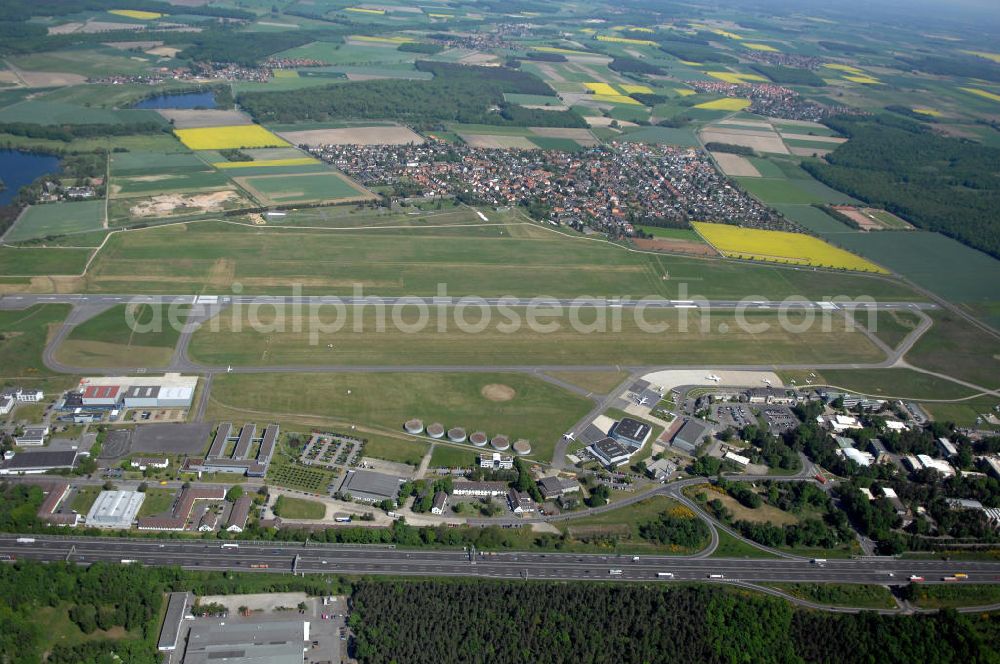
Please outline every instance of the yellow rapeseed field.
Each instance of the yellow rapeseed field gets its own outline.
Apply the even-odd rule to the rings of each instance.
[[[587,82],[583,84],[587,89],[598,95],[607,95],[611,96],[616,95],[620,95],[618,91],[610,85],[602,82]]]
[[[160,18],[166,15],[161,13],[149,11],[124,9],[115,9],[113,10],[109,10],[109,13],[129,18],[141,20],[150,20]]]
[[[914,107],[912,110],[917,113],[925,115],[932,117],[940,117],[944,114],[942,112],[934,109],[923,107]]]
[[[707,74],[712,77],[725,82],[738,85],[748,81],[761,82],[766,82],[769,80],[761,75],[753,74],[742,74],[725,71],[708,71]]]
[[[429,13],[428,16],[432,18],[449,19],[454,17],[455,16],[451,14]]]
[[[694,229],[717,250],[728,257],[771,262],[870,272],[887,273],[885,269],[861,257],[834,246],[816,237],[799,233],[741,228],[726,224],[699,222],[692,222]]]
[[[593,53],[577,50],[568,49],[557,47],[540,46],[536,47],[531,47],[530,50],[540,52],[573,55],[593,55]]]
[[[181,129],[174,130],[175,134],[185,146],[193,150],[210,150],[267,147],[283,147],[289,144],[260,125],[237,125],[228,126]]]
[[[631,94],[635,93],[652,94],[653,92],[652,88],[644,85],[631,84],[622,84],[620,86],[625,93]]]
[[[769,52],[779,52],[779,49],[767,44],[757,43],[744,43],[743,46],[749,49],[758,51]]]
[[[1000,64],[1000,54],[996,53],[977,51],[972,51],[964,50],[960,52],[970,55],[973,55],[982,58],[992,61],[992,62]]]
[[[319,163],[316,159],[309,157],[302,157],[300,158],[294,158],[233,162],[217,162],[212,164],[212,166],[221,169],[232,169],[281,166],[310,165]]]
[[[822,66],[829,69],[850,73],[853,74],[860,75],[864,74],[863,70],[852,66],[834,63],[827,63]]]
[[[629,38],[604,35],[598,35],[596,38],[598,41],[639,45],[650,45],[654,46],[657,45],[655,41]]]
[[[1000,102],[1000,95],[998,95],[988,91],[976,88],[968,88],[964,87],[959,89],[964,91],[993,101]]]
[[[299,76],[298,71],[291,69],[276,69],[272,71],[273,78],[298,78]]]
[[[602,101],[611,103],[615,103],[631,105],[642,105],[639,101],[627,96],[618,94],[609,95],[601,94],[596,94],[591,98],[597,101]]]
[[[688,66],[698,67],[703,65],[703,63],[691,61],[681,60],[679,60],[680,63],[685,65]]]
[[[384,15],[386,11],[382,9],[368,9],[357,7],[349,7],[344,9],[346,11],[360,13],[380,15]]]
[[[694,108],[714,110],[737,111],[741,110],[751,105],[750,100],[741,98],[723,98],[701,103],[695,105]]]
[[[846,80],[861,84],[872,85],[880,85],[881,81],[876,78],[866,75],[848,75],[843,77]]]
[[[737,40],[741,40],[744,38],[739,35],[725,30],[719,29],[712,29],[711,32],[731,39]]]
[[[683,97],[690,96],[696,94],[696,91],[690,89],[684,88],[674,88],[674,90],[679,96]]]

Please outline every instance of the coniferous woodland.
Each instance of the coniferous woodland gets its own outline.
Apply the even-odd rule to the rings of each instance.
[[[610,584],[456,581],[364,581],[354,584],[351,624],[356,635],[356,656],[362,664],[405,662],[412,664],[543,662],[554,664],[644,662],[744,662],[756,664],[784,662],[871,662],[972,663],[997,661],[997,652],[977,630],[990,628],[988,619],[968,619],[952,612],[917,617],[835,614],[796,609],[785,601],[722,588],[689,586],[673,587]]]
[[[826,124],[851,138],[821,161],[804,161],[803,168],[822,182],[874,206],[882,207],[903,217],[919,228],[940,232],[1000,259],[1000,149],[942,136],[921,125],[904,118],[883,115],[874,117],[840,117],[827,120]]]
[[[549,86],[533,75],[505,67],[479,67],[417,60],[416,69],[435,75],[431,80],[377,80],[299,90],[294,96],[281,92],[256,92],[239,95],[238,102],[259,122],[278,122],[313,121],[343,118],[394,119],[417,124],[435,125],[445,121],[514,126],[587,127],[586,121],[574,111],[555,111],[531,109],[505,102],[503,93],[515,93],[551,96],[555,94]]]

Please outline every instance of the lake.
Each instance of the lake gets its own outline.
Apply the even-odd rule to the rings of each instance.
[[[32,153],[9,149],[0,151],[0,178],[6,187],[0,193],[0,205],[5,205],[11,202],[19,190],[24,186],[29,184],[42,175],[48,173],[54,173],[58,170],[59,158],[53,155]]]
[[[195,92],[157,95],[138,102],[131,108],[138,109],[176,109],[215,108],[216,104],[214,93],[210,92]]]

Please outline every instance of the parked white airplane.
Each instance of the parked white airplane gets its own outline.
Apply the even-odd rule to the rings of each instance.
[[[762,382],[768,385],[771,385],[771,380],[767,378],[762,378]]]
[[[713,374],[711,374],[706,377],[707,381],[708,380],[716,382],[720,382],[722,377],[718,377],[720,376]]]
[[[649,403],[649,399],[646,397],[640,398],[642,399],[637,400],[637,405],[642,406],[646,405]]]
[[[575,436],[575,434],[571,431],[564,434],[563,438],[570,441],[574,440]]]
[[[227,368],[227,373],[231,373],[232,371],[232,365],[229,365]]]

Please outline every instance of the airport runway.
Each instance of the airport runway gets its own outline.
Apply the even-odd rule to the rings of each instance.
[[[528,306],[547,307],[575,305],[597,307],[700,309],[708,308],[729,309],[744,307],[751,309],[778,309],[782,307],[803,310],[841,310],[852,306],[862,311],[872,307],[879,310],[906,309],[926,311],[939,309],[938,305],[927,302],[867,302],[845,303],[802,300],[775,301],[764,299],[724,300],[673,300],[657,298],[574,298],[563,299],[542,297],[530,298],[502,297],[480,298],[396,296],[386,297],[373,294],[360,297],[345,295],[312,295],[292,296],[250,295],[200,296],[192,295],[64,294],[15,294],[0,296],[0,309],[20,309],[37,304],[58,303],[80,306],[109,306],[128,303],[143,303],[172,305],[211,305],[230,306],[267,305],[290,306],[332,306],[336,304],[351,306],[379,303],[389,306],[423,304],[429,306],[454,306],[459,303],[482,304],[493,306],[524,307]]]

